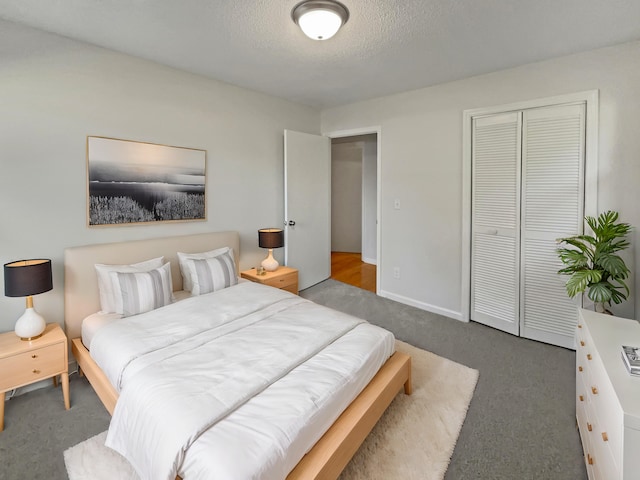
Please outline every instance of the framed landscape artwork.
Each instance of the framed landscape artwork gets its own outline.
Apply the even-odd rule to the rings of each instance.
[[[206,220],[206,150],[195,149],[92,136],[87,136],[88,186],[88,226],[133,224],[172,221]]]

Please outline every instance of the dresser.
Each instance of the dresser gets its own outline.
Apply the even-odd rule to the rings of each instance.
[[[635,321],[597,313],[582,308],[579,313],[576,338],[576,414],[589,480],[640,480],[640,378],[629,374],[621,358],[621,345],[640,346],[640,324]]]

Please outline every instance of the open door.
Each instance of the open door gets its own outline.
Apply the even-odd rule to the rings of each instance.
[[[299,290],[305,289],[330,277],[331,273],[331,233],[330,220],[331,198],[331,148],[330,139],[326,137],[293,131],[285,129],[284,138],[285,248],[285,264],[299,270]]]

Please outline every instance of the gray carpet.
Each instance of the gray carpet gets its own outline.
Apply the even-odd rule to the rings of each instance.
[[[475,323],[466,324],[377,297],[373,294],[332,280],[328,280],[302,292],[302,296],[324,305],[362,317],[393,332],[397,338],[480,371],[480,378],[446,476],[447,480],[480,479],[503,480],[582,480],[587,479],[578,432],[575,427],[575,355],[572,351],[515,337]],[[84,378],[72,374],[70,385],[72,409],[65,412],[60,388],[51,387],[24,394],[6,402],[5,431],[0,434],[0,480],[67,479],[63,458],[63,450],[107,429],[110,417]]]

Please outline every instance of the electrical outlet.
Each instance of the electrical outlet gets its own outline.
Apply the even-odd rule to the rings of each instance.
[[[394,202],[394,209],[399,210],[400,208],[400,201],[399,199],[395,199]]]
[[[400,268],[398,267],[394,267],[393,272],[393,277],[396,279],[400,279]]]

